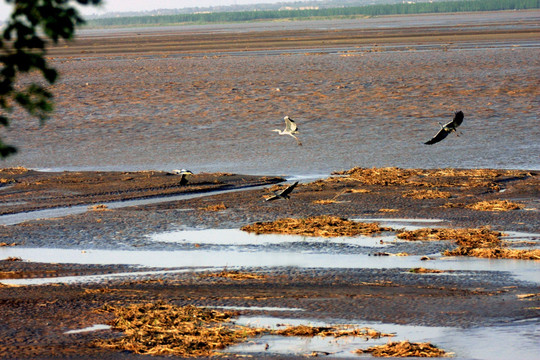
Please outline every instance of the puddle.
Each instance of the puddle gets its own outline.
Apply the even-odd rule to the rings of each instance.
[[[503,237],[504,240],[511,241],[540,241],[540,234],[536,233],[517,232],[513,231],[503,231],[508,235]]]
[[[402,268],[407,269],[425,266],[425,262],[420,260],[421,256],[371,256],[364,254],[333,254],[310,251],[267,251],[260,249],[250,251],[230,250],[129,251],[113,250],[88,250],[84,251],[68,249],[4,247],[0,249],[0,259],[11,257],[19,257],[26,261],[50,263],[99,264],[134,265],[158,268],[181,268],[185,270],[164,270],[160,273],[171,273],[177,271],[189,271],[185,268],[197,269],[204,268],[267,267],[285,267],[350,269],[383,269]],[[485,259],[462,257],[446,257],[430,256],[436,259],[429,262],[429,267],[433,269],[446,270],[487,271],[504,271],[509,272],[520,280],[540,283],[538,272],[540,265],[535,261],[530,261],[503,259]],[[35,284],[39,279],[17,279],[8,281],[13,284]],[[63,282],[53,278],[46,278],[41,281],[54,282]],[[83,279],[83,277],[63,278],[69,280]],[[106,276],[118,276],[118,274],[109,274]],[[125,276],[132,276],[129,272]],[[8,283],[7,279],[1,282]],[[149,272],[150,275],[157,272]]]
[[[454,353],[453,359],[517,359],[530,360],[537,359],[538,342],[540,338],[540,330],[537,325],[537,319],[523,321],[497,326],[465,329],[449,327],[434,327],[390,324],[371,322],[360,322],[340,321],[331,323],[301,319],[287,319],[271,317],[251,317],[245,316],[237,319],[236,324],[278,329],[285,325],[298,325],[327,326],[341,323],[355,325],[359,327],[369,327],[382,332],[397,334],[390,340],[395,341],[408,340],[412,342],[430,342],[447,351]],[[241,354],[267,353],[285,355],[289,354],[302,355],[316,353],[324,354],[328,353],[336,357],[358,358],[360,356],[350,353],[356,349],[385,344],[389,338],[371,339],[348,337],[342,338],[324,337],[297,337],[263,336],[250,342],[228,347],[227,352]],[[264,349],[268,343],[268,350]]]
[[[293,243],[311,243],[344,244],[351,246],[374,247],[384,247],[388,245],[387,242],[392,242],[396,240],[395,236],[365,236],[328,238],[305,236],[278,234],[270,234],[258,235],[237,229],[188,229],[150,235],[150,237],[153,241],[170,243],[202,245],[244,246],[249,245],[264,246],[269,245]]]
[[[395,229],[403,229],[409,231],[415,230],[421,228],[428,226],[432,227],[434,226],[425,224],[435,224],[444,223],[446,220],[438,219],[425,219],[389,218],[354,218],[353,221],[362,222],[378,222],[382,226],[391,227]]]
[[[112,327],[111,326],[103,324],[95,324],[95,325],[81,329],[67,331],[63,333],[66,334],[75,334],[80,333],[97,331],[102,330],[108,330]]]

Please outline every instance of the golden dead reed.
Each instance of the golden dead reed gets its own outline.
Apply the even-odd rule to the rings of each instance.
[[[483,228],[450,229],[442,228],[424,228],[411,231],[403,231],[396,236],[400,239],[414,241],[423,241],[454,240],[458,247],[452,250],[446,250],[442,255],[449,256],[470,256],[484,258],[499,258],[529,260],[540,260],[540,249],[514,249],[508,248],[500,238],[506,234],[483,227]]]
[[[369,328],[360,328],[349,325],[331,326],[315,326],[299,325],[297,326],[293,326],[278,330],[274,330],[272,334],[283,336],[314,337],[314,336],[327,337],[335,337],[335,338],[348,336],[361,337],[368,339],[378,339],[382,337],[391,337],[396,336],[393,334],[385,333]]]
[[[27,168],[19,166],[20,167],[16,167],[4,168],[0,169],[0,173],[13,174],[21,174],[25,173],[29,171]]]
[[[199,210],[206,211],[219,211],[226,210],[227,208],[227,206],[223,203],[219,203],[221,204],[211,205],[207,205],[209,206],[199,208]]]
[[[509,176],[521,178],[530,176],[530,173],[521,171],[513,170],[475,169],[403,169],[395,167],[377,168],[366,168],[356,167],[349,170],[333,173],[337,175],[347,175],[347,178],[330,178],[334,181],[339,181],[354,180],[366,185],[381,185],[385,186],[406,185],[433,187],[485,187],[495,190],[499,188],[495,180],[502,176]]]
[[[508,201],[509,200],[492,200],[488,201],[483,201],[468,205],[464,206],[467,208],[480,211],[505,211],[518,210],[524,208],[524,205]]]
[[[418,268],[413,268],[409,270],[409,272],[414,273],[424,274],[435,273],[444,273],[447,271],[435,269],[429,269],[421,267],[416,267]]]
[[[357,354],[371,353],[372,356],[377,357],[443,357],[447,355],[445,351],[434,346],[430,343],[412,343],[408,341],[402,341],[400,342],[390,342],[384,345],[374,346],[370,347],[367,349],[359,349],[355,351]]]
[[[227,278],[233,280],[250,280],[254,279],[259,280],[267,278],[267,276],[259,274],[246,272],[242,272],[235,270],[223,270],[223,271],[216,273],[201,274],[200,277],[208,277]]]
[[[224,323],[228,322],[233,313],[228,312],[221,312],[189,305],[184,307],[177,306],[161,303],[135,304],[127,307],[107,306],[104,310],[114,312],[115,318],[112,323],[113,329],[125,332],[123,337],[104,340],[97,340],[94,345],[100,347],[130,351],[138,354],[155,355],[174,355],[188,357],[210,356],[229,345],[243,341],[249,336],[254,336],[260,332],[256,329],[225,326]]]
[[[379,212],[387,212],[385,213],[399,212],[399,209],[387,208],[382,208],[377,211]]]
[[[0,242],[0,247],[16,246],[18,244],[16,243],[12,243]]]
[[[346,193],[368,193],[372,192],[371,190],[358,188],[354,188],[350,189],[346,189],[345,192]]]
[[[403,193],[402,197],[408,197],[416,199],[431,199],[448,198],[452,197],[450,192],[441,191],[437,190],[412,190],[407,192]]]
[[[476,243],[480,242],[494,244],[492,243],[500,244],[500,239],[504,234],[500,232],[491,230],[485,227],[481,228],[467,228],[459,229],[437,228],[424,228],[407,231],[403,231],[397,234],[398,239],[413,241],[428,241],[432,240],[436,241],[445,240],[454,240],[464,242],[472,242]]]
[[[106,206],[108,205],[102,204],[98,204],[90,206],[87,208],[92,211],[112,211]]]
[[[339,202],[335,199],[322,199],[320,200],[315,200],[311,202],[314,204],[324,205],[329,204],[337,203]]]
[[[540,249],[512,249],[500,246],[489,248],[472,248],[464,246],[461,246],[452,250],[446,250],[444,253],[445,256],[470,256],[482,258],[501,258],[508,259],[531,260],[540,260]]]
[[[351,178],[360,182],[366,185],[382,185],[386,186],[393,185],[400,185],[405,184],[409,181],[407,179],[412,176],[417,174],[419,170],[407,169],[401,169],[396,167],[376,168],[366,168],[356,167],[347,171],[337,172],[334,173],[338,175],[347,175]]]
[[[361,223],[335,216],[322,215],[303,219],[288,218],[284,218],[271,222],[259,222],[242,227],[241,230],[258,234],[266,234],[271,233],[288,234],[308,236],[329,237],[365,235],[393,230],[387,227],[380,227],[378,223]]]
[[[275,330],[260,328],[253,328],[236,325],[230,321],[235,313],[207,309],[190,305],[182,307],[158,302],[157,303],[135,304],[125,307],[106,305],[102,311],[115,313],[115,318],[111,324],[114,329],[124,332],[124,337],[117,338],[96,340],[93,345],[99,347],[128,351],[139,354],[154,355],[173,355],[185,357],[206,357],[219,354],[219,350],[229,346],[259,335],[266,334],[285,336],[324,336],[341,337],[348,336],[363,337],[367,339],[394,336],[394,334],[386,334],[370,328],[360,328],[349,325],[342,325],[322,327],[316,327],[303,325],[288,327],[284,329]]]

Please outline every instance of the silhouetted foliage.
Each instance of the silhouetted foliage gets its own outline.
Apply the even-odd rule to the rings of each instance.
[[[13,10],[2,32],[0,39],[0,126],[9,126],[9,115],[17,104],[33,116],[39,118],[40,124],[44,122],[53,108],[52,95],[44,86],[35,82],[23,85],[17,82],[19,76],[23,73],[39,72],[48,84],[52,84],[57,80],[58,74],[54,68],[50,67],[45,58],[47,44],[51,42],[56,43],[61,39],[71,40],[75,33],[75,27],[84,23],[78,12],[72,5],[76,3],[84,5],[92,4],[97,5],[102,0],[5,0],[13,5]],[[0,139],[0,157],[4,158],[16,152],[16,147],[5,144]]]

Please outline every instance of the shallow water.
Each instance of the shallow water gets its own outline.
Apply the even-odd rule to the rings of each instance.
[[[270,251],[262,247],[258,250],[248,249],[244,252],[240,249],[226,250],[136,251],[54,249],[50,248],[27,248],[9,247],[0,249],[0,258],[15,257],[28,261],[52,263],[93,264],[108,265],[112,264],[162,268],[184,268],[180,270],[170,270],[150,271],[146,273],[129,273],[57,278],[1,280],[5,283],[25,285],[72,282],[93,282],[118,277],[164,275],[168,273],[182,272],[192,270],[252,267],[285,267],[350,269],[385,269],[426,267],[425,261],[420,260],[421,256],[371,256],[364,254],[330,254],[323,251]],[[436,260],[429,261],[429,268],[443,270],[486,271],[497,271],[508,272],[519,280],[540,283],[538,272],[540,265],[535,261],[496,259],[482,259],[462,257],[441,257],[432,255]],[[439,276],[461,276],[454,273],[443,273]]]
[[[359,358],[350,352],[356,349],[385,344],[388,340],[395,341],[408,340],[412,342],[430,342],[447,351],[455,354],[453,358],[462,359],[473,359],[500,360],[513,358],[527,360],[537,359],[538,343],[540,339],[540,331],[537,325],[538,318],[526,321],[510,323],[506,325],[477,328],[461,329],[449,327],[434,327],[402,325],[359,321],[352,324],[361,327],[369,327],[382,332],[397,334],[394,338],[368,339],[348,337],[341,338],[264,336],[248,343],[236,345],[227,349],[228,352],[245,354],[265,352],[279,354],[309,354],[314,351],[323,352],[328,352],[337,357]],[[326,326],[338,324],[339,322],[328,323],[320,321],[276,318],[270,317],[251,317],[245,316],[239,318],[236,322],[241,325],[264,327],[275,329],[284,327],[277,324],[297,325]],[[263,350],[268,343],[268,350]]]
[[[63,333],[66,334],[76,334],[81,333],[98,331],[103,330],[107,330],[111,329],[111,325],[99,324],[95,324],[95,325],[88,327],[80,329],[70,330]]]

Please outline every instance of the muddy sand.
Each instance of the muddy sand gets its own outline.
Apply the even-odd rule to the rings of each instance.
[[[363,169],[299,185],[288,200],[263,201],[270,192],[269,188],[248,189],[246,185],[267,184],[277,190],[283,185],[269,185],[284,179],[226,174],[194,174],[182,187],[174,183],[181,177],[163,172],[76,172],[46,173],[18,168],[4,170],[0,173],[5,184],[0,194],[4,214],[75,204],[87,204],[88,212],[58,218],[27,221],[0,228],[0,238],[7,250],[21,247],[44,248],[108,249],[140,250],[159,249],[174,251],[187,246],[199,251],[206,246],[158,243],[146,235],[185,228],[237,228],[258,221],[271,221],[285,217],[301,218],[317,215],[335,215],[348,218],[418,218],[447,220],[443,226],[454,228],[487,226],[502,231],[539,232],[538,195],[540,177],[536,172],[493,170],[482,172],[483,176],[469,176],[466,171],[380,169],[375,176],[355,178]],[[136,272],[149,269],[124,265],[47,264],[5,259],[0,262],[2,280],[59,277],[134,272],[133,276],[88,283],[65,283],[34,286],[0,285],[2,322],[0,326],[2,358],[85,358],[126,359],[145,357],[129,352],[99,348],[92,345],[98,339],[108,339],[121,335],[110,329],[72,334],[64,332],[110,322],[113,314],[101,311],[106,304],[124,306],[131,304],[161,301],[177,305],[218,306],[240,307],[239,314],[244,315],[330,321],[378,321],[386,323],[464,328],[483,327],[538,318],[538,296],[523,300],[520,295],[537,293],[537,283],[516,280],[510,273],[487,271],[452,271],[456,276],[442,276],[438,274],[410,274],[408,268],[350,269],[284,266],[276,267],[249,267],[241,270],[261,275],[244,279],[200,275],[224,270],[213,268],[174,273],[170,267],[155,267],[150,270],[165,270],[161,275],[136,276]],[[128,207],[109,208],[106,204],[144,197],[158,199],[174,194],[209,191],[208,196]],[[406,251],[412,254],[427,255],[454,245],[431,241],[384,248],[386,252]],[[507,200],[523,205],[520,209],[508,211],[477,211],[465,205],[494,199]],[[406,195],[437,188],[452,195],[427,200]],[[285,358],[301,358],[302,354],[277,354],[262,348],[256,357]],[[215,191],[225,188],[242,188],[236,192],[211,195]],[[369,255],[377,255],[377,249],[368,249]],[[344,248],[337,251],[367,251]]]

